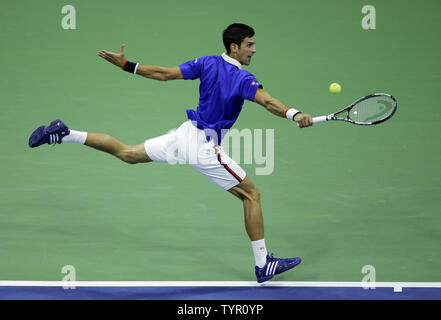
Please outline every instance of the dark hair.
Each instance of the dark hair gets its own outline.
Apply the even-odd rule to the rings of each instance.
[[[223,42],[225,47],[227,51],[227,53],[230,53],[230,45],[233,43],[237,44],[239,47],[243,40],[247,37],[253,37],[255,33],[254,30],[250,26],[243,24],[237,23],[236,23],[229,25],[223,32]]]

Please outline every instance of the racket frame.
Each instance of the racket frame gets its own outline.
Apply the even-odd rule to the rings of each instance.
[[[318,123],[332,120],[343,121],[351,123],[358,125],[362,125],[366,126],[371,125],[375,125],[383,122],[389,119],[393,116],[396,111],[397,107],[397,101],[392,95],[385,93],[374,93],[358,99],[352,103],[348,106],[334,113],[325,116],[313,117],[313,123]],[[390,115],[383,119],[377,121],[369,122],[361,122],[355,121],[349,118],[350,111],[355,105],[365,100],[377,96],[383,96],[391,98],[394,102],[394,106],[392,111]],[[337,117],[335,115],[346,111],[346,118]]]

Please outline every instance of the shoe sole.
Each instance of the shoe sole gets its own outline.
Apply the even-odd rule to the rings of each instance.
[[[37,128],[31,135],[29,139],[29,147],[34,148],[44,144],[44,141],[43,143],[39,143],[39,141],[42,137],[42,135],[44,135],[45,126],[40,126],[42,127]]]

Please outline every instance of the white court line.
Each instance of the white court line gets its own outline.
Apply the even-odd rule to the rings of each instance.
[[[100,287],[362,287],[367,289],[372,288],[389,287],[394,288],[394,292],[401,292],[403,288],[441,288],[441,282],[357,282],[311,281],[301,282],[285,281],[269,282],[260,284],[254,281],[0,281],[0,286],[35,287]]]

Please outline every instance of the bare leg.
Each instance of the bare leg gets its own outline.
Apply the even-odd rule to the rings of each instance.
[[[260,192],[254,185],[247,176],[240,184],[232,188],[228,191],[243,201],[244,209],[245,226],[247,233],[251,241],[259,240],[264,238],[264,225],[260,197]]]
[[[107,134],[97,133],[88,133],[85,145],[104,152],[108,153],[117,157],[123,161],[131,164],[151,162],[152,161],[148,156],[145,151],[144,143],[136,144],[138,145],[128,146],[117,139]]]

